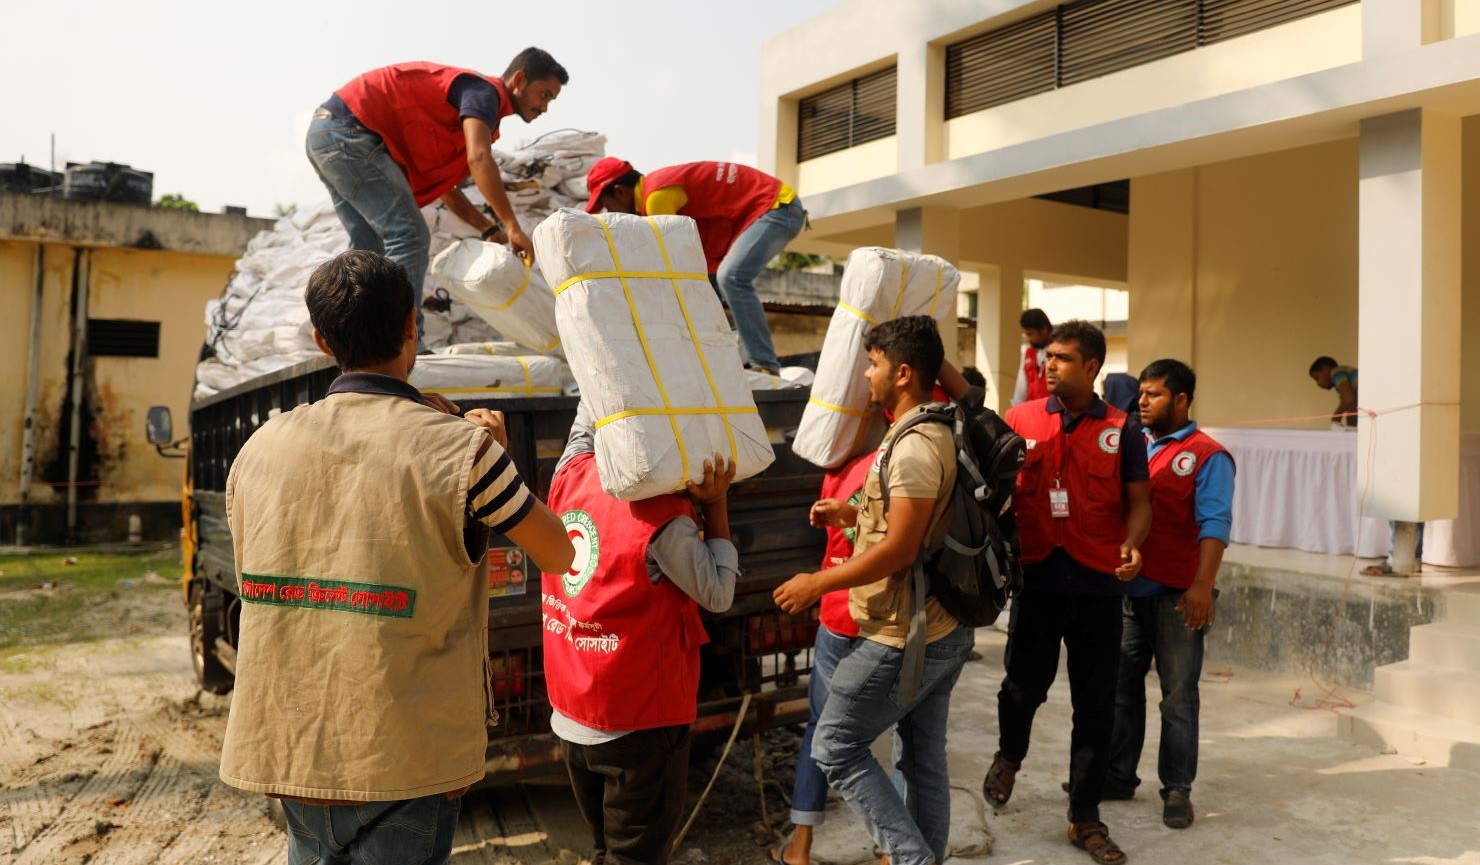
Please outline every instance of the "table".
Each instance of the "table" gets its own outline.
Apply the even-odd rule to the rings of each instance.
[[[1297,549],[1310,552],[1377,558],[1387,555],[1391,534],[1386,520],[1359,516],[1360,492],[1357,486],[1357,433],[1331,430],[1290,430],[1207,428],[1206,432],[1230,450],[1237,464],[1232,535],[1234,543]],[[1457,567],[1480,566],[1480,435],[1466,435],[1461,440],[1460,505],[1457,519],[1429,521],[1425,529],[1423,561],[1430,564]]]

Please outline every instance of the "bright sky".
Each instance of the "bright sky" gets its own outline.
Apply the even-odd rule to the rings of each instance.
[[[270,216],[276,203],[307,203],[328,197],[305,158],[302,141],[313,109],[338,87],[363,71],[398,61],[431,60],[499,75],[516,52],[534,43],[564,63],[572,80],[546,116],[528,126],[514,116],[503,121],[502,146],[570,125],[608,134],[608,150],[643,168],[706,159],[755,162],[761,42],[833,5],[838,0],[753,0],[740,4],[669,0],[509,2],[460,0],[77,0],[63,5],[23,0],[4,8],[5,47],[0,60],[0,162],[26,161],[44,167],[50,160],[50,134],[56,133],[56,162],[114,161],[154,173],[154,195],[179,192],[212,213],[227,204],[245,205],[253,215]]]

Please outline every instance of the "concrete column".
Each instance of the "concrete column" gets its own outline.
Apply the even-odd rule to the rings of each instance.
[[[1155,359],[1173,357],[1196,367],[1195,346],[1195,310],[1197,263],[1197,170],[1191,169],[1132,179],[1133,207],[1129,218],[1127,267],[1129,299],[1128,366],[1133,375]]]
[[[896,213],[895,243],[898,248],[908,251],[936,255],[956,265],[960,260],[960,212],[954,208],[932,206],[906,209]],[[959,348],[947,335],[946,354],[947,358],[957,358]]]
[[[897,58],[897,76],[898,84],[896,120],[898,171],[908,171],[942,159],[944,135],[944,47],[919,43],[902,49]]]
[[[1462,321],[1460,386],[1461,390],[1461,431],[1466,434],[1480,434],[1480,116],[1471,116],[1463,122],[1464,163],[1471,168],[1463,173],[1462,233],[1462,284],[1461,315]]]
[[[1407,522],[1455,517],[1458,505],[1460,304],[1461,120],[1422,108],[1361,121],[1359,200],[1359,406],[1378,415],[1359,419],[1359,490],[1366,492],[1365,513]]]
[[[1004,413],[1009,406],[1016,380],[1018,366],[1021,362],[1022,335],[1019,320],[1023,308],[1024,276],[1021,266],[1013,264],[982,269],[978,299],[976,365],[982,372],[987,382],[986,405]]]
[[[1452,7],[1454,0],[1361,0],[1363,51],[1364,59],[1373,59],[1388,54],[1420,47],[1443,38],[1444,22],[1453,16],[1448,7]]]

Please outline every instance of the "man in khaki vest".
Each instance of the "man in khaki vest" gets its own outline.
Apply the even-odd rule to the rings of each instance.
[[[242,602],[236,683],[222,754],[221,777],[228,785],[282,799],[290,830],[289,863],[447,863],[462,792],[484,775],[487,724],[494,722],[487,672],[487,588],[478,571],[491,532],[501,532],[526,551],[543,571],[568,569],[574,552],[561,522],[525,488],[506,451],[501,413],[473,409],[465,419],[446,412],[451,403],[428,404],[406,381],[416,355],[417,329],[405,270],[377,253],[351,250],[319,267],[305,294],[318,346],[337,360],[342,372],[323,399],[271,419],[246,442],[231,469],[226,495]]]

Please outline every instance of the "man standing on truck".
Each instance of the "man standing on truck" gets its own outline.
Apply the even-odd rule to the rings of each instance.
[[[742,355],[748,366],[776,375],[780,366],[762,303],[753,283],[767,265],[801,232],[807,217],[795,190],[779,179],[749,167],[727,162],[697,162],[662,168],[643,176],[630,163],[611,156],[600,160],[588,171],[588,212],[607,211],[645,215],[678,214],[696,219],[711,278],[728,306],[738,331]]]
[[[668,494],[638,501],[620,501],[602,491],[595,455],[595,418],[583,400],[552,481],[549,502],[564,523],[577,552],[569,570],[543,568],[542,601],[545,677],[552,709],[551,728],[558,738],[580,811],[593,834],[594,862],[614,865],[662,865],[667,862],[685,801],[691,726],[696,717],[700,646],[709,640],[697,608],[723,613],[732,603],[739,566],[738,553],[729,538],[728,491],[736,466],[719,455],[705,462],[702,483],[687,482],[687,494]]]
[[[946,737],[950,695],[974,643],[973,629],[961,625],[933,596],[924,601],[925,640],[923,668],[913,700],[898,704],[911,618],[912,568],[921,550],[940,545],[949,529],[957,453],[951,430],[945,424],[927,423],[914,426],[895,442],[887,469],[890,496],[886,512],[877,458],[865,480],[864,495],[856,516],[857,537],[852,558],[827,570],[794,577],[775,591],[776,604],[787,613],[804,611],[828,591],[850,588],[850,610],[862,637],[836,666],[814,737],[812,755],[830,783],[861,816],[892,865],[928,865],[945,861],[950,816]],[[887,439],[931,400],[932,385],[943,363],[944,349],[933,317],[911,316],[882,323],[865,338],[869,361],[866,373],[872,399],[894,416]],[[902,774],[911,799],[906,803],[870,750],[873,740],[896,724]]]
[[[506,453],[502,414],[475,408],[465,420],[433,407],[406,380],[416,356],[417,333],[409,283],[404,268],[374,252],[349,251],[320,266],[310,278],[306,298],[316,342],[342,369],[325,398],[268,420],[243,446],[227,478],[226,501],[242,604],[236,680],[219,775],[230,786],[282,799],[289,827],[289,862],[448,862],[461,794],[484,775],[488,725],[496,723],[487,674],[487,585],[480,568],[491,532],[505,534],[546,571],[567,568],[574,551],[560,520],[529,492]]]
[[[469,202],[458,186],[469,174],[501,224],[513,251],[532,264],[535,252],[511,207],[490,145],[499,138],[501,120],[514,113],[530,123],[544,113],[569,79],[566,70],[546,52],[532,46],[517,54],[502,77],[486,76],[473,70],[425,62],[399,63],[364,73],[337,90],[315,112],[307,134],[306,151],[350,237],[350,248],[382,252],[405,268],[412,288],[419,333],[421,328],[420,300],[429,257],[430,232],[419,209],[438,199],[486,240],[499,239],[499,227]]]

